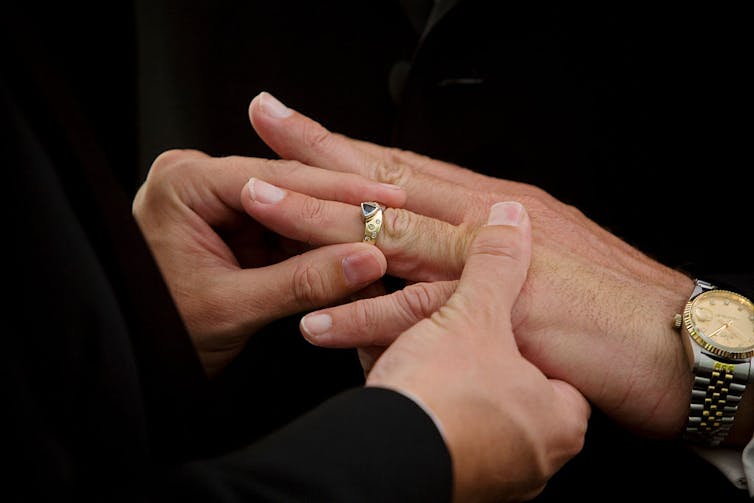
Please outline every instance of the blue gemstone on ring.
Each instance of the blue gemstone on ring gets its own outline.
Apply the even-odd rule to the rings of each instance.
[[[364,218],[368,218],[374,214],[379,208],[378,204],[371,202],[362,202],[361,205],[362,213]]]

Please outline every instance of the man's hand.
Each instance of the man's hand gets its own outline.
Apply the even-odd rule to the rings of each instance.
[[[305,192],[317,197],[358,204],[362,197],[389,201],[398,206],[404,203],[405,195],[402,190],[362,178],[305,166],[297,162],[238,158],[212,158],[200,152],[172,150],[162,154],[154,162],[147,178],[135,197],[133,213],[158,263],[208,374],[213,375],[223,369],[242,349],[251,334],[278,318],[331,304],[365,287],[382,276],[386,269],[385,257],[377,247],[357,242],[338,244],[311,250],[277,236],[248,217],[242,207],[284,202],[290,191]],[[299,220],[315,224],[305,210]],[[260,181],[262,177],[286,189],[282,189]],[[353,219],[360,215],[354,210]]]
[[[525,279],[531,251],[531,231],[529,219],[521,204],[506,201],[492,206],[488,225],[478,232],[469,249],[468,260],[456,290],[447,302],[434,313],[400,335],[377,361],[367,378],[367,385],[392,388],[413,397],[435,416],[451,454],[454,474],[454,500],[459,501],[518,501],[535,497],[555,472],[582,448],[590,410],[588,403],[572,385],[549,379],[519,353],[512,331],[511,311]]]
[[[311,313],[302,320],[302,332],[312,343],[332,347],[361,347],[367,366],[402,331],[437,311],[453,290],[469,251],[470,244],[486,219],[487,208],[497,200],[516,200],[527,208],[533,227],[533,252],[531,270],[513,310],[513,325],[520,351],[550,377],[565,380],[577,387],[591,402],[623,425],[645,434],[670,437],[679,433],[685,421],[691,384],[690,371],[681,339],[672,325],[673,315],[683,307],[693,287],[690,278],[649,258],[596,224],[576,209],[557,200],[535,186],[484,176],[460,167],[411,153],[387,148],[330,133],[323,126],[291,110],[284,118],[266,112],[276,100],[265,92],[252,101],[249,112],[253,126],[262,139],[281,156],[343,173],[356,173],[370,179],[397,184],[407,190],[406,208],[385,210],[383,229],[376,243],[387,258],[387,273],[415,282],[397,293]],[[344,218],[349,206],[292,194],[283,204],[247,208],[252,217],[293,240],[302,238],[289,221],[305,207],[317,208],[317,228],[327,228],[327,234],[306,236],[313,244],[329,244],[350,241],[361,232],[359,220]]]

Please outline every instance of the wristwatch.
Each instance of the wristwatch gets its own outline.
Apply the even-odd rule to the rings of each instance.
[[[717,446],[724,440],[733,425],[736,413],[746,387],[754,380],[754,372],[752,368],[752,357],[754,353],[754,303],[743,295],[727,290],[718,288],[707,282],[696,279],[694,289],[682,313],[675,315],[674,323],[690,340],[693,353],[693,382],[688,419],[684,436],[688,441],[705,446]]]

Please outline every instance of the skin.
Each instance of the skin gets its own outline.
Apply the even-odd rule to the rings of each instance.
[[[385,257],[378,248],[364,243],[344,243],[312,249],[277,237],[244,214],[239,193],[244,188],[244,197],[261,196],[266,186],[259,176],[290,190],[307,190],[314,195],[357,203],[360,197],[387,198],[399,207],[405,200],[405,193],[399,188],[367,180],[357,175],[344,175],[306,166],[294,161],[275,161],[232,157],[217,159],[198,151],[172,150],[161,154],[154,162],[133,203],[133,213],[156,259],[208,375],[215,376],[242,350],[248,338],[262,327],[277,319],[342,301],[382,276],[386,269]]]
[[[320,124],[284,106],[270,95],[263,92],[252,101],[248,114],[257,133],[280,157],[402,186],[408,194],[404,208],[388,208],[384,213],[385,224],[376,244],[387,257],[387,273],[409,280],[409,286],[395,293],[313,312],[301,320],[302,333],[312,343],[328,347],[359,347],[367,370],[402,331],[434,313],[454,291],[472,242],[484,222],[489,205],[500,200],[516,200],[526,206],[533,226],[533,251],[530,273],[513,308],[512,323],[520,352],[549,376],[572,383],[596,406],[624,426],[643,435],[666,438],[679,435],[686,421],[691,382],[690,345],[672,325],[673,315],[681,311],[693,288],[691,277],[655,261],[600,227],[577,209],[564,204],[535,186],[485,176],[410,152],[387,148],[331,133]],[[272,230],[288,237],[322,245],[355,241],[363,232],[363,222],[345,217],[350,205],[288,190],[275,205],[263,206],[244,199],[246,212]],[[746,394],[728,442],[739,446],[751,439],[754,428],[752,392]],[[310,224],[304,232],[295,223],[308,214]]]
[[[527,275],[531,253],[531,222],[524,208],[514,201],[493,205],[488,223],[468,246],[467,264],[453,293],[429,316],[403,331],[369,372],[365,385],[392,389],[412,397],[434,417],[451,456],[454,481],[453,497],[456,502],[515,501],[532,498],[540,492],[553,474],[582,449],[591,405],[572,385],[547,377],[517,350],[510,313]],[[313,249],[283,240],[271,240],[258,223],[243,213],[245,207],[264,205],[275,206],[292,193],[305,190],[312,197],[339,201],[352,207],[354,220],[359,218],[358,200],[363,196],[401,206],[405,201],[405,191],[354,175],[329,172],[296,162],[235,158],[213,159],[200,152],[174,150],[157,157],[133,204],[134,215],[155,256],[208,373],[213,376],[228,364],[255,331],[276,318],[341,301],[383,276],[388,265],[380,248],[362,242],[334,244]],[[261,177],[284,188],[265,194]],[[300,235],[316,237],[306,225],[298,227]],[[353,260],[352,271],[344,264]]]
[[[514,202],[504,202],[492,206],[489,225],[483,228],[470,245],[468,259],[457,288],[447,302],[431,315],[401,334],[376,363],[367,377],[367,385],[392,388],[416,398],[437,418],[453,461],[454,501],[517,501],[533,498],[543,489],[548,479],[569,459],[581,450],[590,410],[588,403],[573,387],[563,382],[549,379],[521,355],[517,348],[511,325],[511,309],[525,279],[531,252],[531,230],[529,218],[521,205]]]

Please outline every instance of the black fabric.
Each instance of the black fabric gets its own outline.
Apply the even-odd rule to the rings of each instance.
[[[19,187],[11,193],[17,202],[12,206],[28,208],[29,219],[14,221],[18,235],[36,243],[26,257],[20,249],[18,263],[40,264],[51,269],[50,278],[54,280],[60,262],[57,257],[59,243],[82,246],[81,253],[88,249],[97,259],[80,262],[66,272],[104,278],[99,293],[83,290],[89,283],[78,284],[62,277],[60,284],[72,288],[65,298],[72,303],[67,308],[86,306],[96,314],[97,299],[113,298],[133,347],[148,408],[155,410],[153,427],[161,432],[157,437],[166,444],[162,450],[168,458],[177,455],[185,441],[184,425],[190,424],[206,393],[207,381],[166,287],[131,215],[131,198],[114,175],[120,170],[111,165],[99,139],[108,134],[96,130],[89,122],[91,116],[74,91],[75,87],[62,64],[68,59],[53,59],[57,55],[64,56],[60,46],[53,48],[48,33],[41,33],[44,28],[28,21],[28,17],[18,16],[16,25],[8,26],[9,42],[15,65],[5,85],[11,135],[16,128],[27,133],[9,144],[10,180]],[[20,275],[20,285],[30,285],[23,275],[34,277],[35,268],[15,269]],[[70,232],[67,236],[53,238],[44,230],[48,227]],[[58,199],[45,200],[43,189],[53,192]],[[94,337],[99,327],[95,324],[89,329]],[[34,252],[43,254],[34,261]]]
[[[183,467],[176,475],[175,482],[164,501],[226,501],[218,495],[228,496],[228,501],[263,501],[382,502],[386,501],[427,502],[449,501],[451,492],[451,467],[448,455],[441,438],[432,421],[413,401],[391,390],[372,388],[365,388],[342,393],[287,426],[248,448],[211,461],[196,462]]]
[[[8,319],[4,334],[6,362],[2,367],[3,408],[10,425],[10,454],[14,460],[5,487],[17,501],[88,500],[101,495],[113,501],[134,501],[146,482],[140,466],[147,460],[149,430],[132,345],[128,338],[125,318],[96,254],[67,202],[45,151],[35,139],[17,110],[9,109],[7,89],[3,87],[2,111],[3,123],[9,126],[3,151],[9,176],[7,188],[11,208],[27,210],[34,218],[11,218],[11,234],[4,240],[12,258],[7,285],[13,293],[8,296]]]
[[[516,3],[500,7],[499,15],[492,15],[486,2],[470,0],[459,2],[424,38],[413,59],[394,136],[395,145],[459,164],[490,175],[532,183],[584,211],[586,215],[663,263],[697,274],[752,272],[749,249],[738,240],[740,220],[730,216],[750,214],[746,161],[751,158],[740,119],[752,110],[747,90],[752,82],[739,63],[745,56],[745,33],[735,12],[686,9],[628,7],[624,5],[550,6]]]

